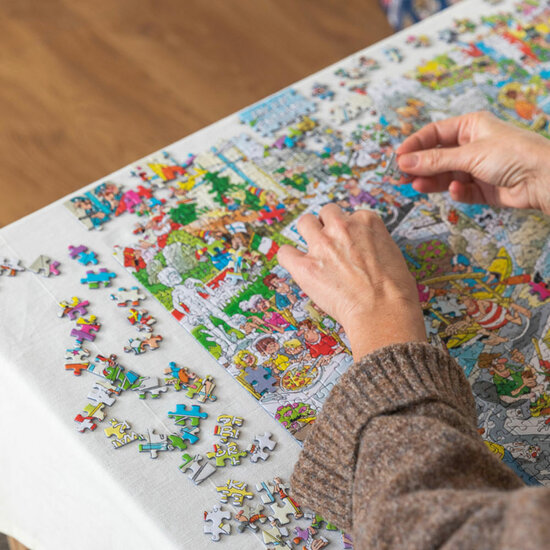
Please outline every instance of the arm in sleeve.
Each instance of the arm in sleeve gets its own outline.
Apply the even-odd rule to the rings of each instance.
[[[471,390],[462,370],[447,353],[425,343],[408,343],[382,348],[360,360],[344,375],[327,400],[306,442],[292,477],[293,494],[299,502],[315,510],[328,520],[353,534],[356,548],[456,549],[545,547],[550,539],[550,523],[545,517],[550,505],[550,489],[526,488],[519,478],[488,449],[477,433],[475,407]]]

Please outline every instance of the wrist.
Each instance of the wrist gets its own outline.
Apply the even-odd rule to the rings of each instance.
[[[406,300],[388,301],[383,304],[378,304],[376,308],[366,308],[362,311],[358,311],[351,317],[342,323],[350,344],[353,356],[356,361],[378,349],[390,345],[411,342],[427,342],[423,315],[419,304],[413,301]]]

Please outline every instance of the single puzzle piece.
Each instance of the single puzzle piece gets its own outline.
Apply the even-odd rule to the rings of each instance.
[[[290,550],[293,548],[288,542],[284,540],[284,537],[288,537],[289,533],[287,529],[283,527],[279,527],[276,523],[272,517],[268,517],[271,527],[269,528],[262,527],[261,529],[264,543],[265,545],[272,544]]]
[[[207,400],[214,401],[217,399],[212,393],[215,387],[215,384],[211,375],[207,375],[204,379],[198,378],[189,386],[187,391],[186,396],[190,398],[196,398],[200,402],[206,402]]]
[[[111,397],[111,394],[115,392],[116,388],[107,381],[100,381],[95,383],[86,397],[95,404],[99,404],[103,403],[108,406],[112,406],[115,401],[115,398]]]
[[[107,366],[102,371],[105,378],[115,384],[117,393],[125,390],[138,388],[141,383],[143,377],[131,370],[127,370],[116,362],[117,357],[115,354],[111,354],[108,359],[98,354],[95,360],[96,362]]]
[[[163,337],[159,335],[152,335],[145,338],[131,338],[127,341],[129,345],[124,347],[124,352],[129,353],[133,352],[137,355],[144,354],[147,350],[148,347],[151,350],[155,350],[159,348],[159,344],[163,339]]]
[[[73,296],[70,301],[63,301],[58,304],[61,310],[57,315],[61,318],[67,316],[71,320],[75,320],[78,316],[82,316],[87,314],[87,306],[89,306],[89,301],[80,301],[79,297]]]
[[[19,272],[25,271],[25,267],[22,266],[19,259],[9,258],[5,257],[0,259],[0,276],[7,272],[7,276],[13,277]]]
[[[189,386],[197,380],[200,380],[199,376],[195,373],[191,371],[186,367],[178,367],[175,362],[169,362],[169,367],[164,370],[164,374],[168,374],[171,376],[165,379],[165,383],[168,385],[173,385],[175,391],[185,390],[189,388]]]
[[[220,441],[224,444],[228,442],[228,439],[238,439],[240,431],[235,426],[241,427],[243,423],[243,418],[239,417],[234,417],[230,415],[220,415],[216,420],[223,425],[216,425],[214,429],[214,435],[220,437]]]
[[[101,286],[105,287],[110,286],[111,279],[116,277],[116,274],[113,272],[108,272],[106,268],[101,268],[96,274],[92,269],[86,272],[86,277],[80,279],[81,284],[88,284],[88,288],[92,289],[96,289]]]
[[[147,443],[143,444],[139,444],[138,448],[139,452],[150,452],[151,459],[156,459],[158,456],[158,452],[167,451],[173,450],[174,448],[169,437],[165,434],[156,434],[154,430],[148,429],[147,432],[147,438],[146,436]]]
[[[80,323],[78,328],[75,328],[71,330],[70,336],[76,338],[77,344],[82,344],[85,340],[90,341],[94,341],[96,337],[95,332],[99,331],[101,324]],[[79,323],[79,321],[76,322]]]
[[[209,459],[215,459],[216,466],[221,467],[226,467],[225,460],[230,460],[231,465],[235,466],[240,464],[240,458],[247,456],[247,451],[240,451],[236,443],[232,442],[225,446],[214,444],[214,451],[206,454]]]
[[[88,265],[91,263],[97,266],[98,260],[95,252],[91,251],[88,252],[88,248],[82,244],[76,247],[71,245],[68,247],[69,251],[69,256],[73,259],[75,259],[83,265]]]
[[[187,427],[188,426],[180,428],[181,439],[188,441],[192,445],[196,444],[199,440],[199,438],[196,434],[201,430],[197,427],[195,428]]]
[[[122,307],[126,307],[130,305],[135,306],[139,306],[140,300],[144,300],[146,297],[137,286],[133,286],[129,290],[123,287],[120,287],[117,292],[110,295],[111,299],[117,302],[117,306]]]
[[[80,245],[76,247],[72,245],[69,245],[68,248],[69,252],[69,256],[73,259],[77,259],[81,254],[86,252],[88,249],[85,245]]]
[[[216,542],[220,540],[220,535],[224,534],[229,535],[231,531],[231,524],[223,524],[223,520],[227,520],[231,518],[231,512],[223,510],[223,506],[214,506],[211,512],[204,512],[204,519],[205,523],[204,528],[204,534],[211,534],[211,540]]]
[[[86,359],[90,354],[90,352],[84,348],[78,347],[74,348],[70,348],[66,349],[65,358],[65,370],[73,370],[73,374],[77,376],[81,374],[82,370],[88,370],[90,363]]]
[[[248,491],[246,483],[229,479],[225,485],[216,487],[217,492],[222,495],[220,501],[226,504],[231,497],[235,506],[240,506],[243,504],[244,498],[251,499],[254,497],[253,493]]]
[[[282,506],[276,503],[270,504],[270,507],[273,513],[274,518],[278,520],[281,525],[288,524],[290,521],[287,516],[291,515],[298,519],[303,515],[300,510],[294,502],[288,497],[282,498],[283,504]]]
[[[330,531],[335,531],[339,530],[337,526],[331,523],[327,522],[318,514],[313,512],[304,513],[304,518],[311,521],[311,525],[314,529],[318,530],[322,528],[324,523],[326,524],[324,528]]]
[[[94,423],[94,417],[84,417],[79,413],[74,419],[77,424],[77,429],[79,432],[83,432],[87,429],[92,431],[97,428],[97,424]]]
[[[297,527],[294,529],[296,536],[293,540],[294,543],[298,545],[302,540],[303,542],[302,550],[319,550],[323,548],[329,544],[329,540],[324,537],[313,538],[317,534],[317,530],[311,526],[307,528]]]
[[[264,523],[268,518],[262,513],[264,506],[260,504],[254,507],[253,507],[248,504],[243,504],[235,515],[235,519],[240,523],[237,526],[237,530],[241,533],[247,528],[255,532],[258,532],[258,527],[255,523],[257,522]]]
[[[143,309],[139,310],[134,308],[130,308],[128,312],[127,320],[140,332],[152,332],[152,325],[156,323],[156,319],[149,315],[147,310]]]
[[[48,277],[52,274],[56,275],[55,274],[56,268],[59,264],[58,262],[53,262],[54,268],[53,272],[50,268],[51,263],[52,265],[52,259],[44,255],[40,255],[27,269],[36,274],[40,274],[44,277]]]
[[[260,367],[248,371],[244,378],[248,384],[250,384],[255,392],[261,395],[267,392],[271,392],[275,391],[274,385],[276,384],[276,379],[266,367]]]
[[[153,399],[160,397],[160,393],[165,393],[168,389],[168,387],[160,383],[156,377],[151,377],[147,376],[142,378],[139,386],[131,388],[133,391],[137,391],[140,399],[145,399],[148,392]]]
[[[184,463],[178,467],[182,473],[187,473],[189,479],[196,485],[198,485],[213,474],[217,468],[205,460],[203,464],[200,463],[205,459],[199,454],[192,457],[188,454],[183,454],[182,456]]]
[[[83,412],[86,413],[86,417],[92,418],[96,418],[100,421],[103,421],[105,417],[105,413],[103,411],[105,404],[103,403],[98,403],[94,404],[90,403],[84,407]]]
[[[269,457],[269,453],[265,452],[266,449],[273,451],[276,445],[276,441],[272,440],[272,435],[270,432],[266,432],[262,435],[256,435],[254,440],[258,444],[252,444],[248,451],[250,455],[250,461],[256,463],[260,459],[265,461]]]
[[[275,499],[276,489],[274,484],[268,481],[264,481],[256,484],[256,490],[261,493],[260,497],[263,503],[266,504],[274,503]]]
[[[117,449],[130,443],[137,440],[143,440],[144,438],[142,435],[132,431],[130,434],[125,432],[131,428],[127,421],[120,422],[113,417],[110,421],[111,426],[104,429],[105,435],[109,438],[114,436],[115,439],[112,439],[111,442],[114,448]]]
[[[205,412],[201,412],[199,405],[194,405],[188,410],[185,404],[176,404],[176,410],[168,413],[168,417],[174,419],[175,423],[180,426],[185,426],[187,421],[190,420],[190,424],[195,427],[200,425],[200,420],[208,418],[208,414]]]

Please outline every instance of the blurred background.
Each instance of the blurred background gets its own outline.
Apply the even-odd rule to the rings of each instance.
[[[0,190],[0,226],[11,222],[123,166],[248,105],[392,33],[391,28],[377,0],[184,0],[0,0],[0,121]]]

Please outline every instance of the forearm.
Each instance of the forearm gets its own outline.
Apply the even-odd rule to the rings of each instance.
[[[488,538],[507,526],[498,523],[509,513],[508,500],[515,502],[525,499],[522,482],[488,450],[477,433],[474,401],[468,384],[459,366],[449,356],[427,344],[418,343],[394,346],[376,351],[352,367],[334,389],[323,409],[294,471],[292,483],[296,498],[342,528],[353,532],[359,548],[411,548],[456,547],[479,548],[492,546]],[[480,538],[478,546],[468,545],[469,536]]]

